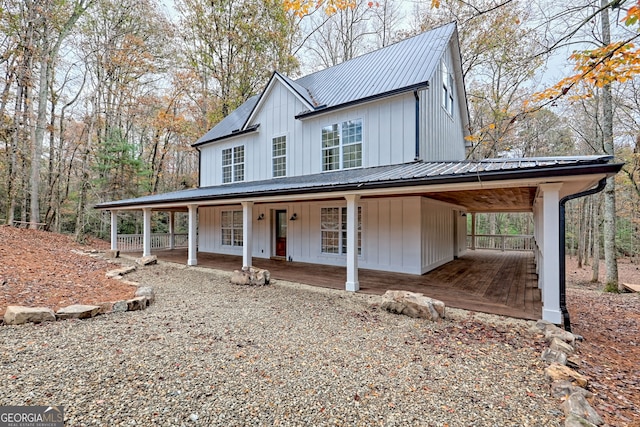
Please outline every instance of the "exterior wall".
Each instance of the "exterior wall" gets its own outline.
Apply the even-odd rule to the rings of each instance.
[[[421,217],[422,229],[422,246],[421,248],[422,258],[421,275],[454,259],[454,211],[450,206],[443,203],[431,200],[426,198],[421,198],[421,210],[423,213]]]
[[[454,104],[453,108],[454,114],[450,115],[443,106],[443,82],[441,65],[438,64],[436,71],[429,83],[429,89],[420,93],[421,129],[421,147],[420,159],[426,161],[464,160],[465,154],[462,114],[466,114],[466,105],[462,105],[461,98],[454,87]],[[444,59],[450,72],[454,72],[454,66],[451,49],[444,53]]]
[[[366,167],[413,162],[416,156],[415,99],[413,92],[398,95],[329,113],[298,120],[294,116],[306,109],[305,104],[286,86],[276,79],[259,106],[250,124],[260,124],[256,131],[201,146],[201,162],[200,187],[222,185],[222,150],[241,145],[245,146],[244,181],[272,179],[272,138],[286,135],[287,143],[287,176],[298,176],[322,172],[322,127],[354,119],[362,119],[363,128],[362,153],[362,167]],[[439,64],[427,90],[420,91],[419,112],[420,116],[419,143],[420,148],[419,159],[426,161],[461,160],[465,157],[464,138],[461,119],[464,107],[455,93],[454,114],[450,115],[442,105],[442,72]],[[444,55],[451,71],[455,70],[451,54],[449,50]]]
[[[421,197],[362,199],[359,204],[362,210],[362,252],[358,259],[358,267],[370,269],[420,275],[454,259],[454,227],[458,226],[458,252],[466,250],[466,224],[463,217],[449,205]],[[269,258],[275,253],[274,240],[274,210],[287,210],[287,218],[296,213],[297,220],[288,221],[287,246],[287,258],[295,261],[340,266],[346,266],[346,259],[344,255],[321,253],[321,207],[346,207],[346,201],[325,201],[305,203],[280,203],[253,205],[253,258]],[[241,255],[242,247],[223,246],[220,226],[221,212],[225,210],[241,210],[240,204],[234,206],[199,207],[199,251],[206,252]],[[264,219],[258,220],[259,214],[264,214]]]

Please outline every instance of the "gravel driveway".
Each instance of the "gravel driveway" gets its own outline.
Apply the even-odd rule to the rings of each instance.
[[[260,288],[247,288],[230,285],[227,273],[161,263],[132,273],[127,278],[155,287],[157,300],[147,311],[110,314],[83,321],[61,321],[44,325],[0,326],[0,405],[64,405],[67,426],[180,426],[337,425],[358,426],[560,426],[558,404],[549,397],[539,353],[527,331],[531,324],[523,321],[504,322],[501,318],[448,309],[445,322],[432,323],[387,313],[374,306],[379,297],[315,288],[283,282]]]

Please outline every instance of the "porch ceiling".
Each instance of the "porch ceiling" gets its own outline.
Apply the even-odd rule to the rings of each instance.
[[[466,208],[469,212],[531,212],[537,189],[537,187],[515,187],[511,188],[505,188],[453,191],[424,193],[423,196],[433,199],[462,206]]]

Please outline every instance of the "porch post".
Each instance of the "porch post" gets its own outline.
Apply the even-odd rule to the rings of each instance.
[[[558,324],[562,323],[562,314],[560,309],[559,282],[559,203],[560,196],[559,192],[562,186],[562,183],[552,183],[550,184],[541,184],[540,188],[543,192],[542,217],[543,225],[542,260],[543,265],[541,278],[542,280],[543,319]]]
[[[241,202],[243,209],[243,268],[252,266],[252,244],[253,238],[252,234],[253,216],[253,202],[249,201],[244,201],[246,202]]]
[[[358,271],[358,242],[357,238],[358,232],[358,201],[360,197],[359,195],[350,194],[345,196],[347,203],[347,241],[346,245],[347,255],[347,279],[345,285],[346,290],[355,292],[359,290]]]
[[[168,221],[169,235],[169,248],[170,250],[174,249],[175,244],[174,227],[174,212],[170,210],[169,215]]]
[[[192,266],[197,265],[197,212],[198,204],[189,204],[188,207],[188,258],[187,265]]]
[[[151,212],[152,214],[151,208],[143,208],[143,257],[150,256],[151,254]]]
[[[471,244],[471,249],[474,250],[476,249],[476,214],[474,211],[471,215],[471,233],[472,237]]]
[[[111,250],[115,251],[118,250],[118,244],[117,240],[118,232],[118,228],[117,211],[115,210],[110,211],[111,217],[111,227],[110,231],[111,239]]]

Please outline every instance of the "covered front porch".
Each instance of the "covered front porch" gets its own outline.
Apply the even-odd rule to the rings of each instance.
[[[423,293],[427,296],[441,300],[448,306],[452,307],[525,319],[540,319],[542,311],[541,293],[538,284],[533,255],[532,251],[506,251],[477,250],[469,251],[464,255],[421,276],[361,269],[359,271],[360,293],[382,294],[389,289],[410,291]],[[346,268],[333,266],[306,263],[264,259],[254,259],[254,266],[269,270],[274,280],[283,280],[315,286],[343,290]],[[198,252],[198,266],[232,272],[242,264],[242,257]],[[175,249],[154,251],[158,259],[184,265],[188,257],[188,249]]]

